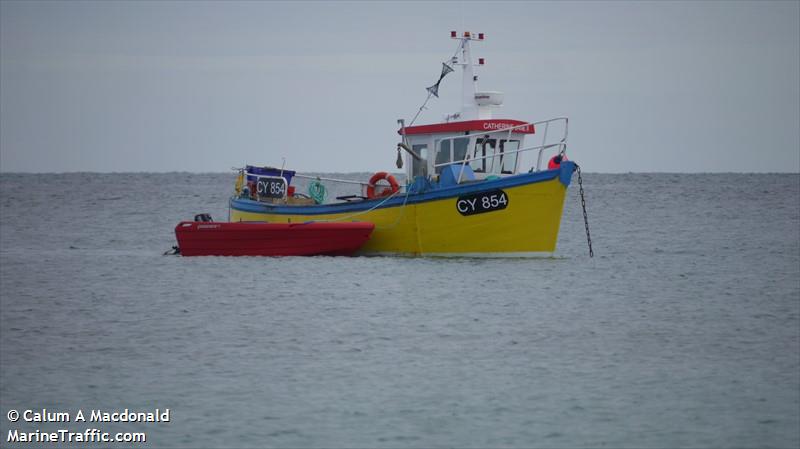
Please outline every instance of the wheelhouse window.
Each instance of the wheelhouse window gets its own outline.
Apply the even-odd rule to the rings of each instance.
[[[436,164],[435,171],[438,174],[440,174],[444,168],[444,166],[438,166],[452,161],[451,154],[451,140],[444,140],[439,143],[439,148],[436,155],[435,164]]]
[[[466,155],[469,144],[469,137],[461,137],[463,138],[448,139],[442,140],[439,144],[439,148],[436,155],[435,165],[438,165],[453,162],[457,163],[463,161]],[[437,175],[441,173],[444,166],[440,166],[435,169]]]
[[[461,138],[453,139],[453,161],[459,162],[463,161],[467,154],[470,139],[466,137]]]
[[[519,149],[519,140],[502,140],[500,144],[501,160],[501,173],[506,174],[512,174],[515,172],[519,153],[513,152]]]
[[[412,157],[412,177],[421,176],[427,176],[428,172],[428,151],[427,144],[416,144],[412,146],[413,151],[420,156],[420,161]]]
[[[480,172],[484,173],[491,172],[494,161],[495,149],[496,139],[491,139],[488,136],[476,139],[476,144],[474,148],[472,159],[473,159],[470,164],[474,172]]]
[[[484,173],[505,174],[513,174],[516,168],[518,156],[516,152],[519,148],[520,140],[502,140],[492,139],[487,136],[482,138],[477,138],[473,154],[473,159],[470,164],[474,172]]]

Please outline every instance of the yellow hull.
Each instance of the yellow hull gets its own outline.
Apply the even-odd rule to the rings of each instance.
[[[454,196],[419,202],[413,202],[358,212],[307,214],[250,212],[231,207],[231,221],[303,222],[308,221],[367,221],[375,224],[373,235],[361,250],[360,254],[455,255],[482,255],[493,254],[506,255],[554,252],[556,244],[567,186],[556,177],[548,180],[501,188],[507,195],[507,205],[504,209],[464,216],[456,208],[458,197]]]

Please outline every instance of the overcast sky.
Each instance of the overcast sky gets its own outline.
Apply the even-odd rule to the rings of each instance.
[[[476,57],[486,57],[486,66],[479,71],[481,89],[505,91],[505,105],[495,116],[532,121],[558,116],[570,116],[569,156],[591,172],[800,172],[800,2],[456,2],[59,2],[1,1],[0,6],[0,171],[224,171],[244,163],[286,166],[307,171],[343,172],[394,169],[397,118],[411,119],[439,74],[440,64],[453,54],[457,42],[448,38],[451,30],[485,32],[487,40],[472,47]],[[444,79],[438,100],[434,99],[417,123],[432,123],[459,109],[460,70]]]

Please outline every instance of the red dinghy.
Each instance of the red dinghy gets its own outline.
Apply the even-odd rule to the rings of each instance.
[[[175,229],[180,254],[187,256],[276,256],[351,255],[369,239],[375,224],[366,222],[330,223],[317,222],[299,223],[229,222],[197,221],[186,221],[178,224]]]

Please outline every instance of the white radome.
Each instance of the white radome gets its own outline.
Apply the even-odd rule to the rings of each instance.
[[[497,91],[485,91],[481,92],[476,92],[474,96],[476,104],[479,106],[499,106],[503,104],[504,98],[504,93]]]

